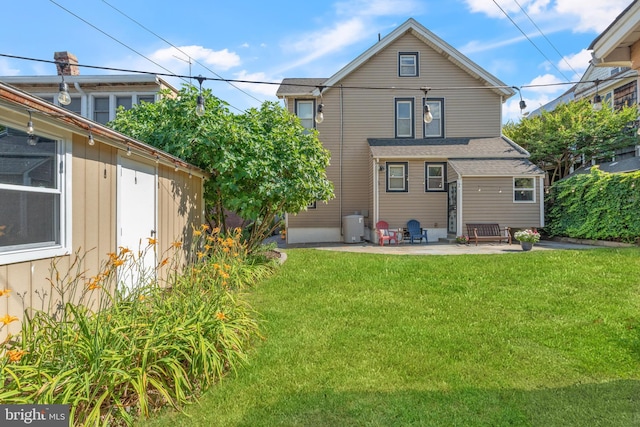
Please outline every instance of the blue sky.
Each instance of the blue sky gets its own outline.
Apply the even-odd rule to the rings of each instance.
[[[78,57],[80,64],[175,74],[255,81],[277,82],[286,77],[329,77],[375,43],[407,19],[413,18],[505,83],[512,86],[545,85],[578,80],[588,65],[591,53],[585,49],[632,0],[346,0],[330,1],[308,0],[295,2],[282,0],[208,1],[194,0],[187,2],[159,0],[153,2],[125,0],[22,0],[3,3],[3,33],[0,44],[0,54],[51,60],[55,51],[70,51]],[[230,103],[234,112],[258,105],[265,100],[275,100],[276,85],[267,85],[205,81],[204,86],[212,89],[215,95]],[[13,59],[0,56],[0,75],[55,75],[55,64]],[[523,89],[522,94],[531,111],[571,88],[568,84]],[[517,95],[504,105],[504,118],[517,120],[519,112]],[[107,72],[83,68],[81,75],[100,74]],[[178,88],[182,83],[181,79],[167,79]]]

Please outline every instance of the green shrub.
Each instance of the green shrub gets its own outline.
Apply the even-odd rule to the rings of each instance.
[[[548,202],[548,210],[546,231],[553,236],[565,236],[577,238],[603,240],[613,240],[627,242],[637,242],[640,237],[640,216],[636,213],[640,212],[640,172],[614,174],[603,172],[593,167],[590,174],[580,174],[554,184]]]
[[[146,281],[131,289],[117,287],[117,272],[129,268],[138,272],[147,271],[140,263],[145,251],[154,249],[154,240],[136,256],[125,247],[104,262],[97,276],[86,278],[84,271],[84,254],[76,253],[69,272],[59,272],[57,259],[52,263],[50,282],[58,300],[50,303],[51,307],[26,313],[20,335],[7,339],[0,348],[0,401],[4,403],[58,403],[71,405],[71,418],[74,425],[130,425],[136,417],[146,417],[153,411],[168,405],[178,408],[189,402],[246,359],[246,351],[253,338],[259,335],[256,314],[246,302],[242,291],[271,272],[272,264],[253,264],[239,240],[239,231],[229,236],[220,236],[217,230],[210,234],[205,226],[193,231],[196,237],[188,263],[176,256],[163,256],[156,270],[166,272],[161,286],[143,274],[138,275]],[[175,242],[174,250],[182,246]]]

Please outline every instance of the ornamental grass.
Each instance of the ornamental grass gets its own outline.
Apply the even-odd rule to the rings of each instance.
[[[60,259],[53,260],[50,270],[51,294],[40,290],[41,307],[26,311],[21,333],[0,343],[0,402],[7,404],[33,403],[70,405],[72,425],[131,425],[136,418],[145,417],[162,407],[168,406],[180,409],[246,360],[247,350],[259,333],[255,312],[247,303],[243,291],[271,272],[274,264],[256,262],[244,249],[238,229],[225,236],[203,225],[194,231],[195,243],[186,251],[181,250],[182,242],[176,242],[155,267],[144,267],[144,253],[155,250],[155,240],[149,239],[148,245],[134,252],[125,247],[107,257],[96,276],[87,277],[84,265],[86,253],[75,252],[69,271],[59,271]],[[127,269],[140,279],[134,286],[123,286],[117,281]],[[153,270],[166,273],[156,280]],[[185,261],[181,253],[189,254]]]

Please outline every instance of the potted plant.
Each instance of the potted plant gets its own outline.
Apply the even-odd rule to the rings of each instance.
[[[527,229],[515,232],[514,235],[515,239],[519,241],[523,250],[528,251],[532,249],[533,245],[534,244],[540,241],[540,235],[534,227],[533,229]]]
[[[456,237],[456,243],[468,245],[469,243],[469,237],[466,235],[461,235]]]

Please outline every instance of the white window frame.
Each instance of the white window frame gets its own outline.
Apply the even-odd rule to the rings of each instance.
[[[386,192],[408,192],[408,162],[386,162]],[[395,184],[401,180],[401,186],[397,186],[397,184]]]
[[[425,192],[440,192],[447,191],[446,186],[446,163],[436,162],[425,162]],[[436,168],[436,167],[440,169],[440,176],[436,176],[432,177],[429,173],[431,168]],[[435,180],[438,179],[440,185],[436,187],[430,187],[431,180]]]
[[[414,138],[415,136],[414,106],[414,98],[395,98],[395,138]],[[400,105],[409,104],[409,117],[400,117],[399,112]],[[409,123],[409,133],[405,134],[401,134],[399,130],[401,128],[400,123],[401,120]]]
[[[536,203],[536,178],[527,176],[521,176],[519,177],[513,177],[513,203]],[[518,200],[516,195],[526,193],[531,193],[531,200]],[[523,187],[525,186],[518,185],[517,180],[531,180],[531,186]]]
[[[59,242],[46,245],[41,244],[25,245],[19,248],[4,251],[0,251],[0,265],[44,259],[71,254],[72,238],[72,184],[72,173],[71,169],[72,159],[72,145],[69,138],[63,138],[59,135],[52,135],[38,131],[38,123],[34,121],[36,128],[36,135],[57,141],[57,147],[56,170],[58,174],[56,188],[50,189],[4,184],[0,183],[0,188],[5,189],[29,192],[52,193],[59,194],[60,198],[59,202],[58,223]],[[21,129],[19,124],[8,123],[3,121],[2,125],[12,128]]]
[[[316,108],[315,104],[315,100],[311,99],[295,99],[295,114],[300,120],[302,124],[305,129],[315,129],[315,123],[314,116]],[[311,105],[311,113],[310,117],[303,117],[300,115],[299,106],[302,105]],[[310,126],[306,123],[309,122]]]
[[[419,63],[418,52],[399,52],[398,57],[398,77],[419,77]],[[413,58],[413,67],[411,67],[411,64],[404,64],[402,59],[407,59],[409,58]],[[403,72],[403,68],[412,69],[412,70],[407,72]]]
[[[423,109],[425,105],[429,105],[433,118],[431,123],[423,123],[423,138],[445,138],[444,129],[444,98],[423,98]]]

